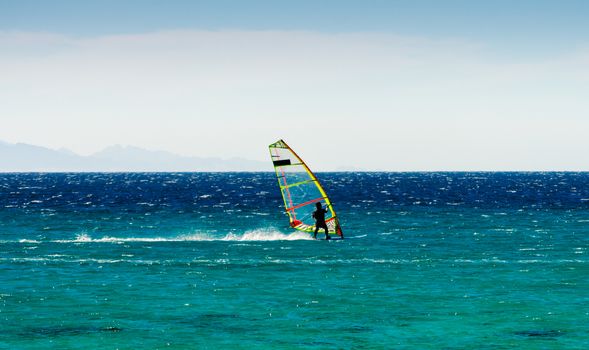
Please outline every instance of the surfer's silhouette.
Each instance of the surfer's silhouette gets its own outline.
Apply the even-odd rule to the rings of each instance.
[[[328,229],[327,225],[325,221],[325,215],[328,211],[322,207],[321,203],[317,202],[319,203],[316,203],[316,209],[313,213],[313,217],[315,220],[315,226],[314,237],[316,240],[317,233],[319,229],[319,228],[323,228],[325,230],[326,240],[327,240],[331,239],[328,233]]]

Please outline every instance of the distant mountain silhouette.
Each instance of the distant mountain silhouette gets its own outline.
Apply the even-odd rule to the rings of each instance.
[[[0,172],[66,172],[71,171],[75,172],[124,171],[187,171],[271,171],[272,167],[268,163],[237,158],[226,159],[212,158],[186,157],[163,151],[151,151],[136,147],[116,145],[108,147],[101,151],[89,156],[82,156],[65,149],[54,150],[44,147],[21,143],[11,144],[0,141]]]

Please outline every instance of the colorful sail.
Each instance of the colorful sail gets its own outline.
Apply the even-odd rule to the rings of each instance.
[[[330,235],[335,235],[343,238],[343,234],[339,224],[338,218],[331,202],[325,191],[316,177],[304,162],[282,139],[269,146],[271,156],[286,210],[290,220],[290,226],[298,230],[306,232],[314,232],[315,228],[315,223],[312,215],[316,208],[316,203],[321,203],[322,207],[328,209],[325,218],[328,229]],[[320,228],[320,234],[323,234],[323,229]]]

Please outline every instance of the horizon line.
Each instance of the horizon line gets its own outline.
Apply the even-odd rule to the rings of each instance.
[[[589,169],[585,170],[324,170],[312,171],[315,173],[589,173]],[[235,170],[211,171],[202,170],[186,171],[130,171],[43,171],[6,171],[0,170],[0,174],[183,174],[206,173],[275,173],[271,170],[265,171]]]

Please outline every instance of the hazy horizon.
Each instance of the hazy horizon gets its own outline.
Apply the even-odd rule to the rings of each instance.
[[[135,2],[20,1],[0,0],[0,119],[0,140],[38,145],[53,149],[65,148],[86,157],[116,143],[151,150],[162,150],[187,157],[240,158],[268,162],[267,145],[284,138],[316,172],[344,167],[380,171],[569,171],[589,170],[585,157],[589,150],[586,133],[589,128],[589,26],[585,25],[589,3],[582,1],[526,1],[514,2],[426,1],[302,1],[291,4],[262,1],[203,1]]]
[[[99,172],[172,172],[274,172],[270,160],[260,161],[236,157],[226,158],[187,156],[163,150],[146,149],[130,145],[110,145],[99,151],[88,155],[82,155],[65,148],[53,149],[42,146],[23,143],[10,144],[0,140],[0,173],[51,173],[70,172],[74,173]],[[401,173],[454,172],[482,172],[587,172],[587,170],[561,170],[557,169],[539,170],[487,170],[483,169],[475,170],[437,169],[423,170],[417,169],[395,170],[358,168],[353,166],[341,166],[325,169],[320,167],[316,171],[313,164],[309,164],[311,170],[318,173],[325,172],[397,172]],[[10,152],[10,147],[15,152]]]

